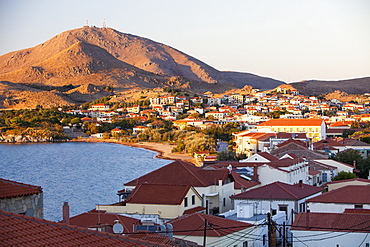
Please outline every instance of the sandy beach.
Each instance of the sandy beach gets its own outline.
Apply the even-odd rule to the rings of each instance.
[[[127,143],[112,139],[89,138],[88,138],[84,138],[80,139],[74,139],[71,141],[88,142],[102,142],[119,144],[133,147],[142,148],[153,151],[157,152],[159,154],[155,157],[158,158],[173,160],[182,160],[196,164],[195,160],[192,156],[186,155],[188,154],[172,153],[171,151],[175,146],[173,145],[160,143],[150,142],[149,142]]]

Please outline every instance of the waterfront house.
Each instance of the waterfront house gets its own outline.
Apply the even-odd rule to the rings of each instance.
[[[189,185],[193,187],[202,198],[202,202],[201,206],[207,208],[209,214],[215,214],[229,210],[232,208],[231,199],[228,197],[234,194],[234,184],[233,179],[228,169],[204,169],[183,161],[178,160],[169,164],[147,174],[124,184],[125,188],[121,196],[124,196],[134,190],[137,185],[142,184],[146,184],[179,185]]]
[[[0,178],[0,200],[1,210],[9,212],[31,216],[39,218],[43,218],[43,192],[41,187],[22,183],[4,179]]]
[[[163,221],[173,219],[186,213],[186,211],[195,210],[205,210],[201,207],[202,203],[202,198],[192,186],[188,185],[173,185],[153,184],[145,183],[137,185],[128,198],[121,203],[110,205],[99,205],[99,209],[106,210],[110,213],[118,213],[130,215],[151,215],[156,216]]]

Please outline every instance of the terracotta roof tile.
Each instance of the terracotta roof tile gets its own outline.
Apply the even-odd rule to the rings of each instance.
[[[136,186],[134,190],[126,201],[126,203],[130,203],[137,204],[135,203],[144,204],[157,204],[176,205],[180,205],[187,193],[191,189],[191,185],[178,185],[146,184],[141,184]]]
[[[256,181],[250,181],[245,179],[240,176],[242,175],[234,171],[232,171],[232,175],[234,179],[234,189],[247,189],[252,188],[261,184],[260,182]]]
[[[299,184],[292,185],[280,182],[275,182],[270,184],[269,184],[235,195],[231,196],[232,199],[277,199],[294,200],[298,200],[320,192],[324,189],[306,184],[302,184],[302,188]]]
[[[290,230],[315,231],[321,231],[344,232],[361,232],[370,233],[370,214],[352,213],[311,213],[306,212],[298,214]]]
[[[338,203],[361,204],[370,204],[370,185],[349,185],[333,190],[332,190],[321,195],[315,197],[308,200],[308,202],[312,202],[333,203]]]
[[[117,220],[123,225],[124,229],[124,233],[131,233],[133,229],[132,228],[133,225],[141,225],[141,224],[140,220],[121,215],[117,214],[113,214],[107,213],[104,211],[91,210],[91,211],[80,214],[70,218],[70,225],[74,225],[80,227],[87,228],[98,227],[104,225],[113,227],[115,220]]]
[[[173,225],[173,229],[176,235],[199,236],[203,236],[204,232],[204,222],[206,219],[208,224],[206,233],[208,237],[216,237],[225,236],[235,232],[237,232],[250,227],[254,226],[251,224],[229,219],[223,218],[216,216],[199,213],[193,213],[195,214],[185,215],[177,218],[168,222]],[[198,231],[193,229],[200,229]]]
[[[257,125],[258,127],[269,126],[321,126],[323,120],[319,119],[272,119]]]
[[[42,189],[40,186],[36,186],[22,183],[4,179],[0,178],[0,198],[18,197],[21,196],[35,194],[42,193]]]
[[[194,187],[207,187],[216,184],[218,184],[218,180],[225,180],[228,176],[228,170],[207,170],[200,168],[188,163],[178,160],[147,174],[129,182],[123,185],[128,186],[135,186],[139,184],[149,183],[152,184],[179,185],[190,185]]]
[[[26,216],[0,211],[0,243],[4,246],[93,246],[171,246],[166,244],[162,244],[157,242],[144,241],[130,238],[121,235],[117,235],[88,230],[54,222]]]

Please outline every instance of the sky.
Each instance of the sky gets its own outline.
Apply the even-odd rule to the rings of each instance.
[[[365,77],[370,76],[370,0],[231,0],[227,1],[211,0],[0,0],[0,55],[41,44],[61,32],[82,27],[87,24],[102,27],[105,19],[105,25],[119,31],[147,38],[170,46],[196,58],[221,71],[233,71],[246,72],[287,82],[295,82],[305,80],[338,80]]]

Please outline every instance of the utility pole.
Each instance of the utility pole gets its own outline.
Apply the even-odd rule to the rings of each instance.
[[[207,232],[206,234],[207,228],[207,219],[205,219],[204,224],[204,234],[203,238],[204,236],[203,241],[203,247],[207,246],[206,245],[206,236]]]
[[[268,247],[272,247],[273,246],[272,243],[272,225],[271,214],[269,213],[267,214],[268,222]]]
[[[286,231],[285,220],[283,223],[282,241],[282,247],[286,247]]]

